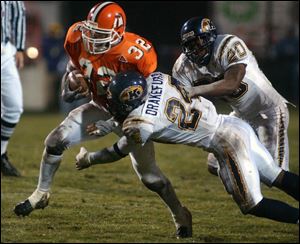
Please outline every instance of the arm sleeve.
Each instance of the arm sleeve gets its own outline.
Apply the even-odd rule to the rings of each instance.
[[[130,128],[123,129],[125,135],[120,138],[114,145],[93,153],[90,153],[90,160],[91,164],[104,164],[114,162],[126,156],[135,149],[141,147],[147,142],[151,135],[151,134],[148,127],[148,129],[143,127],[142,128],[138,128],[134,126],[130,126]]]
[[[124,147],[123,151],[129,150],[128,145],[126,140],[127,139],[122,137],[119,141],[114,144],[113,146],[105,148],[101,150],[95,152],[91,152],[89,155],[89,159],[91,164],[93,165],[98,164],[105,164],[115,162],[128,155],[126,154],[128,153],[124,153],[120,150],[122,150],[122,147]],[[118,146],[119,144],[120,141],[120,146]]]
[[[26,33],[26,23],[25,6],[23,2],[24,1],[12,1],[12,28],[15,44],[17,51],[24,51],[25,47]]]
[[[90,153],[89,157],[92,165],[99,164],[105,164],[115,162],[128,155],[135,147],[139,146],[141,145],[136,144],[125,136],[122,136],[114,145],[103,149],[99,151]]]

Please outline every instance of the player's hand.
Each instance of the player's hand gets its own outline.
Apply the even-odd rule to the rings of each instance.
[[[193,91],[194,91],[193,87],[180,86],[183,91],[184,89],[185,94],[190,98],[193,98],[195,95]]]
[[[76,156],[76,161],[75,165],[77,170],[80,170],[90,167],[91,165],[89,158],[89,154],[87,150],[83,147],[81,147],[80,151]]]
[[[78,87],[78,89],[72,91],[69,87],[69,81],[68,77],[73,77],[71,76],[70,76],[66,73],[63,79],[64,79],[63,90],[62,94],[64,101],[71,103],[72,102],[76,100],[77,100],[88,97],[90,95],[90,91],[89,90],[83,91],[83,89],[82,87]],[[77,72],[79,71],[75,70],[71,72]]]
[[[100,120],[87,126],[86,130],[89,135],[92,136],[97,136],[101,137],[106,135],[113,131],[114,128],[118,125],[117,122],[112,119],[106,121]]]
[[[84,98],[88,96],[87,92],[82,93],[81,91],[82,89],[80,86],[79,88],[73,91],[69,90],[65,90],[63,93],[63,97],[64,101],[70,103],[76,100],[78,100]]]
[[[18,69],[22,69],[24,66],[24,56],[23,51],[17,51],[15,55],[15,58],[16,66]]]

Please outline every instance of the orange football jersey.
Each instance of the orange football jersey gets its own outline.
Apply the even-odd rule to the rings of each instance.
[[[82,22],[77,22],[70,27],[67,33],[64,45],[65,49],[76,68],[81,70],[85,77],[89,78],[91,85],[92,98],[97,104],[107,108],[106,97],[106,89],[113,77],[119,72],[129,70],[135,70],[141,72],[146,78],[150,73],[154,72],[157,67],[157,56],[153,46],[149,41],[133,33],[125,32],[122,41],[117,45],[113,47],[106,53],[96,55],[92,55],[87,52],[84,47],[81,35],[81,30]]]

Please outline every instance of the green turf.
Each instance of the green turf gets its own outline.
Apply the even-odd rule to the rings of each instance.
[[[156,155],[159,166],[171,181],[182,203],[188,207],[193,215],[193,237],[185,240],[177,240],[174,235],[175,227],[167,209],[158,196],[145,188],[139,181],[131,165],[128,157],[116,163],[98,166],[81,171],[77,171],[74,166],[74,158],[80,146],[73,147],[65,153],[62,164],[55,177],[49,206],[43,210],[34,211],[29,217],[23,218],[15,216],[12,210],[16,203],[26,199],[36,187],[39,171],[40,160],[43,149],[43,142],[48,133],[62,120],[63,116],[43,114],[44,115],[24,115],[14,134],[9,146],[9,155],[12,161],[22,173],[23,177],[19,178],[1,177],[1,242],[99,242],[119,243],[124,242],[223,242],[263,242],[294,243],[299,242],[299,226],[289,224],[285,224],[241,214],[237,206],[231,198],[225,191],[219,179],[209,174],[206,168],[206,159],[207,153],[199,149],[185,146],[156,144]],[[299,173],[299,124],[298,111],[291,109],[289,132],[290,148],[290,165],[291,171]],[[265,196],[283,200],[294,206],[300,207],[298,202],[276,189],[272,189],[262,186],[262,191]],[[111,144],[118,137],[110,135],[101,140],[83,143],[89,150],[95,150]]]

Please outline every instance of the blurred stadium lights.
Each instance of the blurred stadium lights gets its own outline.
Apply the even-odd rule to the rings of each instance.
[[[28,57],[28,58],[32,59],[36,59],[38,57],[39,53],[38,49],[35,47],[28,47],[26,50],[26,54]]]

